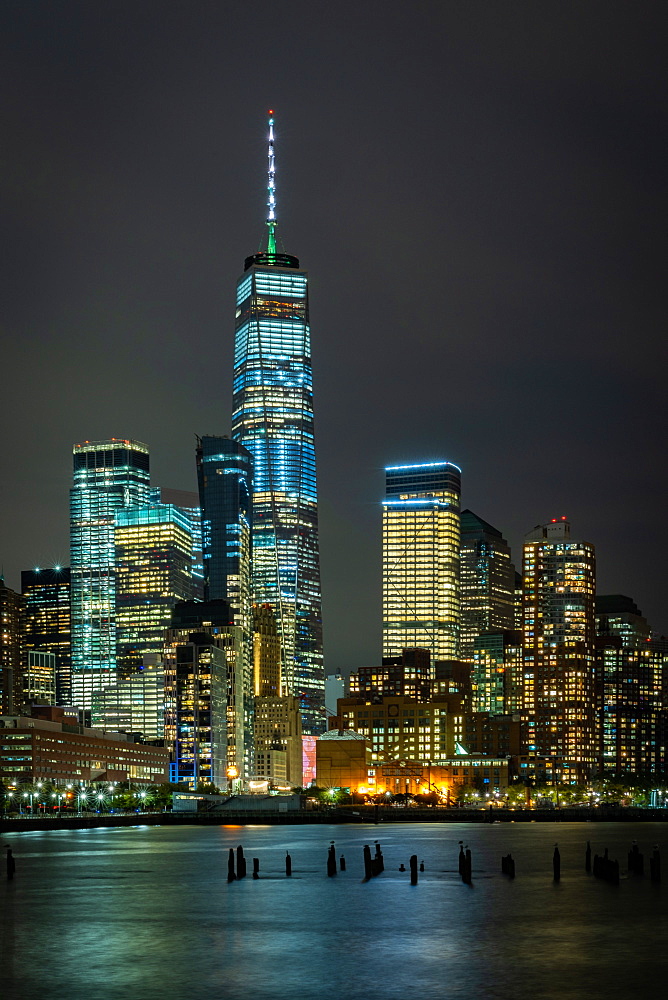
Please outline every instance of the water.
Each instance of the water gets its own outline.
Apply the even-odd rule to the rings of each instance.
[[[666,897],[668,886],[651,884],[648,875],[611,886],[584,874],[584,850],[587,837],[598,854],[607,845],[626,871],[626,851],[636,837],[647,859],[654,842],[661,845],[665,878],[668,882],[668,826],[660,824],[406,824],[370,826],[246,827],[146,827],[2,834],[0,840],[13,846],[18,869],[14,882],[0,881],[0,996],[14,1000],[90,1000],[91,996],[108,1000],[284,1000],[380,1000],[386,998],[493,998],[520,1000],[656,997],[668,971]],[[260,857],[262,878],[227,884],[227,849],[243,843],[250,873],[254,856]],[[363,884],[362,846],[380,838],[387,868],[380,877]],[[474,886],[462,885],[457,872],[458,839],[472,847]],[[347,861],[347,872],[326,878],[326,854],[331,838]],[[397,869],[415,852],[427,867],[416,888]],[[518,872],[513,882],[500,875],[500,857],[512,851]],[[552,851],[556,839],[562,855],[562,882],[552,882]],[[284,855],[289,848],[293,861],[293,879],[284,877]]]

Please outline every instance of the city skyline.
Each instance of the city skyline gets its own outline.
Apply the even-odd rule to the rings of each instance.
[[[420,10],[412,14],[408,41],[403,4],[356,11],[353,43],[342,18],[291,11],[281,15],[271,42],[256,37],[258,73],[244,73],[250,14],[189,11],[164,20],[150,3],[117,19],[65,2],[57,25],[13,9],[3,35],[13,43],[6,65],[8,183],[3,193],[10,261],[4,278],[5,416],[22,413],[22,434],[8,438],[2,457],[3,523],[0,553],[6,584],[18,589],[21,570],[67,562],[67,454],[74,441],[122,436],[148,442],[154,480],[185,491],[195,489],[194,434],[227,434],[232,345],[230,287],[262,204],[263,113],[275,104],[281,125],[286,245],[297,248],[311,275],[311,307],[318,332],[314,355],[326,670],[376,662],[380,648],[381,506],[385,465],[450,458],[464,469],[463,504],[497,527],[508,540],[517,566],[524,535],[536,524],[566,515],[596,547],[599,593],[629,595],[655,630],[668,632],[662,567],[666,543],[656,530],[657,501],[666,487],[658,452],[666,431],[660,372],[664,355],[658,199],[664,191],[656,128],[663,56],[651,6],[639,17],[612,3],[603,17],[575,5],[531,15],[522,3],[512,14]],[[303,58],[288,70],[276,67],[269,52],[297,44]],[[215,390],[204,387],[211,368],[216,372]],[[346,73],[338,69],[345,45]]]

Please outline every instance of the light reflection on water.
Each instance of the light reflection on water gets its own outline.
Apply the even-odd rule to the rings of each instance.
[[[15,1000],[85,998],[156,1000],[213,998],[379,1000],[393,997],[587,1000],[656,997],[667,971],[665,887],[632,877],[613,887],[584,874],[584,850],[587,837],[600,854],[606,845],[624,868],[630,842],[636,837],[647,858],[654,843],[660,842],[668,881],[668,828],[661,824],[401,825],[368,826],[246,827],[146,827],[2,834],[15,851],[18,872],[13,883],[0,883],[1,995]],[[243,842],[250,873],[254,855],[260,858],[262,879],[227,884],[227,849]],[[367,884],[362,882],[362,846],[380,839],[387,871]],[[466,840],[473,852],[473,887],[462,885],[457,873],[458,840]],[[416,888],[397,869],[415,852],[427,868]],[[332,838],[348,869],[333,879],[326,878],[326,852]],[[516,859],[517,877],[512,883],[500,874],[500,857],[510,850]],[[562,882],[553,884],[551,860],[556,839],[562,856]],[[293,861],[293,879],[284,878],[284,855],[289,848]]]

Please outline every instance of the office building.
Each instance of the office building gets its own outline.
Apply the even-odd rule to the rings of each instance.
[[[163,657],[165,677],[165,741],[170,750],[172,780],[186,782],[195,788],[199,782],[211,782],[222,789],[227,787],[228,773],[244,781],[253,774],[252,707],[245,700],[243,636],[241,627],[234,624],[234,613],[227,601],[216,600],[208,602],[182,602],[175,606],[165,642]]]
[[[338,705],[338,716],[330,721],[336,728],[355,731],[366,737],[374,760],[408,760],[426,762],[448,757],[455,753],[456,744],[462,742],[463,720],[460,700],[455,696],[435,695],[429,701],[421,702],[399,695],[362,697],[340,698]]]
[[[204,573],[202,543],[202,516],[199,497],[198,493],[165,487],[151,487],[149,491],[148,500],[151,504],[155,503],[170,504],[176,506],[183,515],[189,518],[191,525],[193,541],[192,572],[193,600],[204,600]]]
[[[526,537],[524,547],[524,663],[522,716],[526,727],[526,747],[530,755],[552,759],[555,778],[572,783],[589,778],[600,765],[600,727],[594,665],[595,626],[594,609],[595,581],[595,551],[591,544],[571,538],[569,522],[563,518],[535,528]]]
[[[77,783],[76,794],[84,783],[130,782],[135,786],[146,786],[166,782],[168,778],[168,752],[162,747],[146,745],[119,734],[81,726],[75,716],[68,715],[62,708],[44,707],[35,709],[30,716],[0,716],[0,780],[12,786],[33,785],[38,782],[53,784],[61,787]],[[40,793],[36,791],[37,803]]]
[[[23,675],[21,655],[21,621],[23,601],[22,596],[7,586],[4,581],[4,577],[0,574],[0,712],[12,713],[20,710],[23,702]]]
[[[116,655],[119,679],[141,671],[145,654],[161,654],[165,633],[170,623],[174,606],[180,601],[191,600],[193,596],[192,562],[193,558],[193,529],[191,519],[174,505],[158,503],[123,508],[116,513],[114,522],[115,570]]]
[[[73,450],[74,480],[70,495],[70,542],[72,657],[72,699],[81,709],[92,709],[94,693],[114,684],[116,679],[115,517],[122,508],[139,506],[147,501],[149,486],[149,453],[145,444],[127,439],[111,439],[106,441],[86,442],[75,445]]]
[[[69,704],[71,700],[71,625],[70,602],[70,568],[57,566],[52,568],[39,568],[21,572],[21,588],[24,602],[23,633],[23,653],[26,663],[30,652],[34,650],[52,654],[55,658],[56,682],[56,699],[59,704]]]
[[[668,654],[651,649],[648,643],[623,645],[621,636],[610,634],[598,637],[596,643],[596,660],[602,688],[603,711],[602,716],[603,768],[604,775],[626,778],[647,778],[668,774],[668,703],[665,698],[668,678]]]
[[[518,757],[521,749],[521,727],[520,716],[505,714],[491,715],[486,711],[465,713],[463,724],[463,746],[468,754],[490,757]]]
[[[27,662],[24,669],[24,686],[22,702],[24,706],[39,705],[56,705],[56,657],[53,653],[36,650],[29,650],[27,654]]]
[[[255,604],[252,608],[253,628],[253,692],[256,697],[276,697],[283,695],[283,687],[281,675],[281,644],[275,617],[272,606]]]
[[[128,673],[118,669],[115,683],[94,692],[91,713],[94,717],[104,720],[104,728],[111,731],[131,734],[147,741],[163,741],[165,737],[165,675],[162,648],[159,653],[144,653],[140,664]]]
[[[471,511],[467,509],[461,513],[460,614],[460,639],[459,654],[462,659],[472,660],[475,640],[483,632],[514,629],[514,609],[515,569],[512,563],[510,548],[500,531]]]
[[[522,633],[512,630],[482,632],[474,639],[471,666],[471,709],[475,712],[486,712],[496,714],[520,712],[522,704],[523,664]]]
[[[375,760],[368,747],[368,741],[360,734],[347,730],[336,729],[330,731],[317,742],[317,783],[319,787],[349,791],[354,796],[414,797],[426,795],[442,804],[450,804],[462,789],[473,789],[481,802],[500,798],[507,790],[509,783],[509,763],[506,757],[474,756],[459,753],[449,758],[444,757],[435,762],[409,760],[389,761]]]
[[[595,599],[595,609],[596,631],[598,636],[612,637],[617,636],[621,641],[623,647],[630,648],[638,647],[647,643],[651,637],[651,631],[648,622],[632,599],[623,595],[597,595]]]
[[[260,778],[265,777],[277,782],[286,780],[295,787],[301,787],[303,779],[301,718],[299,701],[292,695],[255,697],[254,733],[256,762],[255,775]]]
[[[371,697],[389,695],[400,695],[427,701],[434,693],[434,673],[432,668],[429,650],[423,649],[404,649],[399,657],[384,658],[380,666],[362,666],[351,672],[349,682],[351,696]],[[338,698],[345,697],[343,693]]]
[[[433,660],[455,658],[458,654],[459,628],[460,502],[460,468],[448,462],[434,462],[425,464],[386,468],[386,495],[383,506],[383,658],[398,656],[404,648],[419,647],[429,649]]]
[[[251,578],[252,511],[253,467],[251,454],[237,442],[227,437],[198,436],[196,455],[200,505],[202,513],[204,580],[205,600],[223,599],[229,601],[235,613],[237,623],[250,633],[252,583]]]
[[[200,506],[202,515],[202,536],[205,601],[225,599],[231,606],[235,624],[242,628],[244,665],[245,701],[250,706],[252,696],[253,674],[253,627],[252,604],[252,497],[253,467],[251,454],[237,442],[227,437],[204,436],[197,438],[196,458]]]
[[[324,687],[316,477],[313,419],[313,399],[307,275],[296,257],[277,250],[276,237],[274,148],[273,117],[269,121],[268,249],[248,257],[237,285],[232,436],[253,456],[253,586],[255,603],[270,605],[275,613],[282,651],[282,675],[286,691],[299,699],[305,733],[318,733],[324,728]]]

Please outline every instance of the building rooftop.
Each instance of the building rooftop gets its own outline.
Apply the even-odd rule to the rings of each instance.
[[[352,730],[331,729],[319,737],[320,741],[325,740],[358,740],[365,741],[366,737],[359,733]]]

